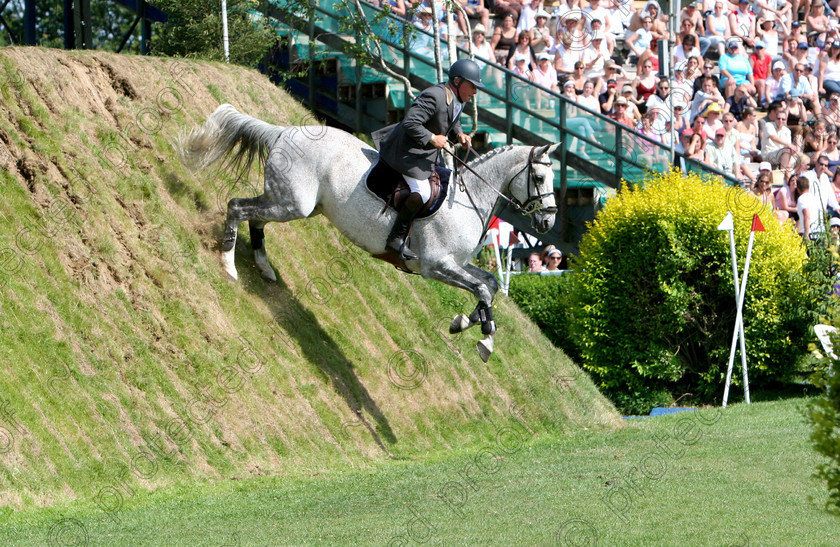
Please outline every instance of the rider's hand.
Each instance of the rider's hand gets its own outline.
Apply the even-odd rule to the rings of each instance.
[[[446,147],[448,143],[446,136],[442,135],[433,135],[429,142],[437,149],[442,149]]]
[[[459,135],[459,140],[460,144],[470,147],[471,147],[471,137],[467,134],[463,133]]]

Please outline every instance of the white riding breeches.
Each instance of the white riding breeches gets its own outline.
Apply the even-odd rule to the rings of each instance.
[[[431,198],[431,189],[429,179],[418,179],[404,175],[403,175],[412,193],[417,193],[422,197],[424,205]]]

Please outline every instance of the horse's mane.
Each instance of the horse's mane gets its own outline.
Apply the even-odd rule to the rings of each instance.
[[[470,168],[475,168],[487,161],[504,152],[508,151],[513,149],[516,145],[506,145],[500,148],[496,148],[482,155],[475,159],[471,160],[468,164]]]

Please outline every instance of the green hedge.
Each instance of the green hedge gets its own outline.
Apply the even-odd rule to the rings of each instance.
[[[579,361],[579,356],[571,331],[574,323],[569,311],[569,302],[574,293],[574,275],[568,274],[557,276],[543,276],[535,274],[522,274],[511,278],[509,296],[540,328],[553,344],[562,349],[572,360]]]

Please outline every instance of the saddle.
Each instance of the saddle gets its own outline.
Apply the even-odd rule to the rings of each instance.
[[[366,180],[367,188],[385,202],[382,213],[390,206],[399,213],[405,200],[411,192],[403,176],[397,171],[380,159],[369,174]],[[451,171],[445,167],[435,166],[435,170],[430,177],[431,197],[414,218],[427,218],[432,215],[441,207],[447,196]]]

